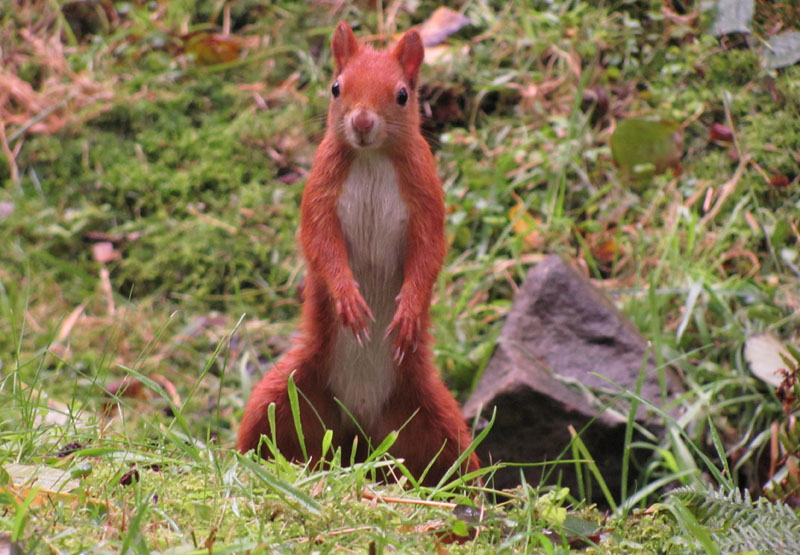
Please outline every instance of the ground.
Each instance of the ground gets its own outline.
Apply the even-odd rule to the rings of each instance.
[[[229,2],[19,2],[18,9],[0,11],[0,149],[0,437],[0,527],[27,551],[257,550],[280,543],[288,549],[507,551],[682,551],[718,549],[727,524],[712,520],[733,491],[771,492],[768,498],[794,502],[797,484],[793,383],[778,392],[753,375],[742,351],[749,337],[765,331],[787,348],[798,344],[800,209],[800,64],[772,68],[768,45],[800,19],[794,2],[759,3],[746,24],[751,34],[713,35],[715,14],[698,2],[464,2],[457,5],[468,25],[434,25],[446,43],[430,47],[421,78],[427,130],[446,193],[449,254],[435,291],[433,310],[437,363],[451,388],[463,400],[487,363],[515,291],[529,267],[548,253],[562,254],[588,273],[647,337],[659,364],[677,368],[686,385],[678,421],[662,414],[666,435],[630,445],[648,457],[645,466],[628,469],[638,486],[614,500],[603,495],[603,480],[576,443],[585,479],[582,491],[564,491],[552,483],[527,485],[508,493],[453,484],[432,489],[377,485],[369,478],[389,462],[378,457],[361,467],[304,468],[281,461],[257,463],[230,450],[249,388],[286,347],[297,321],[303,266],[295,241],[300,193],[323,128],[332,68],[328,39],[336,22],[346,18],[359,36],[379,40],[427,20],[437,6],[428,2],[383,4],[307,2],[269,4],[244,0]],[[695,495],[668,495],[677,485],[720,494],[705,513]],[[741,499],[732,505],[777,519],[772,510]],[[659,147],[645,152],[624,146],[646,141]]]

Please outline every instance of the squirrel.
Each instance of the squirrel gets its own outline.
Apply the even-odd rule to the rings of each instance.
[[[300,418],[308,456],[319,459],[325,429],[333,429],[333,445],[343,449],[343,460],[365,460],[367,443],[375,447],[392,431],[401,430],[388,452],[403,462],[417,480],[433,460],[421,483],[435,485],[470,444],[470,435],[457,403],[434,368],[429,330],[432,289],[446,254],[443,192],[431,151],[421,133],[417,83],[425,52],[418,31],[410,29],[393,48],[378,50],[358,41],[347,23],[339,22],[332,39],[335,73],[325,135],[317,150],[301,202],[300,242],[307,265],[300,331],[288,353],[256,384],[247,403],[238,436],[238,450],[243,453],[259,447],[261,435],[273,437],[282,455],[291,460],[303,460],[304,454],[298,439],[287,390],[290,374],[299,392]],[[460,471],[469,473],[480,468],[477,456],[473,452],[465,460]],[[267,410],[271,402],[275,404],[275,431],[270,428]],[[269,457],[269,450],[262,445],[261,456]],[[358,435],[357,453],[350,452]]]

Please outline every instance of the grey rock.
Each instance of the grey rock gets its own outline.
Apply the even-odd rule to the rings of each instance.
[[[658,406],[678,389],[678,381],[670,370],[663,371],[664,394],[654,359],[648,353],[647,342],[635,328],[589,280],[558,256],[550,256],[530,270],[515,300],[499,339],[499,343],[474,392],[464,405],[464,415],[470,423],[478,415],[487,420],[496,406],[497,412],[493,428],[477,451],[483,463],[498,462],[532,463],[574,458],[567,449],[570,441],[569,425],[581,433],[581,437],[613,492],[619,491],[625,429],[629,404],[619,398],[620,388],[633,391],[644,367],[641,396]],[[569,487],[577,494],[574,463],[522,468],[529,484],[560,484]],[[495,476],[494,486],[501,488],[512,487],[520,482],[520,468],[501,469]],[[644,406],[640,406],[636,420],[652,427]]]

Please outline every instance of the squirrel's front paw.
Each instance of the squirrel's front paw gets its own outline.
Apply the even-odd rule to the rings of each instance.
[[[395,314],[391,323],[387,326],[386,333],[387,339],[393,332],[395,335],[392,351],[393,357],[397,364],[401,364],[407,352],[417,350],[418,334],[420,326],[420,318],[407,303],[405,303],[398,296],[398,305]]]
[[[359,343],[362,344],[364,340],[370,338],[367,319],[374,321],[374,318],[368,305],[359,291],[358,284],[354,282],[349,287],[345,288],[336,295],[335,308],[342,325],[351,329]]]

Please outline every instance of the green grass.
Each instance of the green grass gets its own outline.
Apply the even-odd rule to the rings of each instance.
[[[787,421],[780,400],[746,368],[741,348],[748,335],[767,330],[797,345],[800,188],[800,64],[767,72],[753,49],[709,35],[710,16],[690,1],[667,4],[628,2],[464,2],[471,24],[449,39],[448,57],[423,69],[422,80],[434,111],[443,91],[455,98],[456,115],[430,132],[446,194],[449,255],[437,286],[433,310],[437,365],[459,398],[467,396],[490,357],[517,286],[544,253],[561,253],[587,272],[647,337],[662,372],[669,365],[680,372],[687,391],[662,412],[663,440],[629,420],[629,456],[622,466],[636,484],[614,500],[580,438],[552,465],[551,481],[502,492],[455,483],[433,488],[376,485],[372,479],[386,468],[402,476],[401,464],[379,456],[352,470],[346,460],[321,468],[240,458],[231,449],[249,388],[287,347],[298,313],[297,288],[305,271],[295,241],[303,182],[323,130],[331,68],[328,40],[336,21],[347,18],[361,35],[374,33],[388,16],[345,3],[338,11],[304,2],[270,5],[242,0],[229,3],[232,34],[244,40],[237,60],[201,66],[183,51],[183,33],[218,28],[225,16],[221,3],[118,4],[119,19],[59,9],[57,1],[0,12],[0,42],[6,67],[38,91],[56,96],[55,110],[27,110],[20,100],[1,106],[13,115],[3,131],[15,162],[0,164],[0,462],[1,530],[30,551],[259,551],[281,544],[288,551],[373,550],[450,551],[633,552],[711,550],[713,534],[688,502],[662,494],[677,485],[760,490],[769,464],[770,425]],[[675,121],[685,133],[681,171],[628,179],[612,163],[609,141],[615,121],[640,114]],[[759,4],[752,27],[759,39],[798,20],[791,3]],[[80,486],[57,494],[9,483],[35,473]],[[559,464],[581,467],[582,491],[563,492],[556,484]],[[389,32],[422,22],[436,6],[423,1],[412,15],[401,9]],[[141,381],[136,395],[108,395],[106,388],[128,375]],[[732,143],[709,139],[714,122],[734,130]],[[99,261],[92,250],[103,241],[113,244],[113,256]],[[63,45],[45,53],[25,36]],[[593,501],[618,509],[609,516],[592,507]],[[123,486],[121,479],[135,468],[139,478]]]

